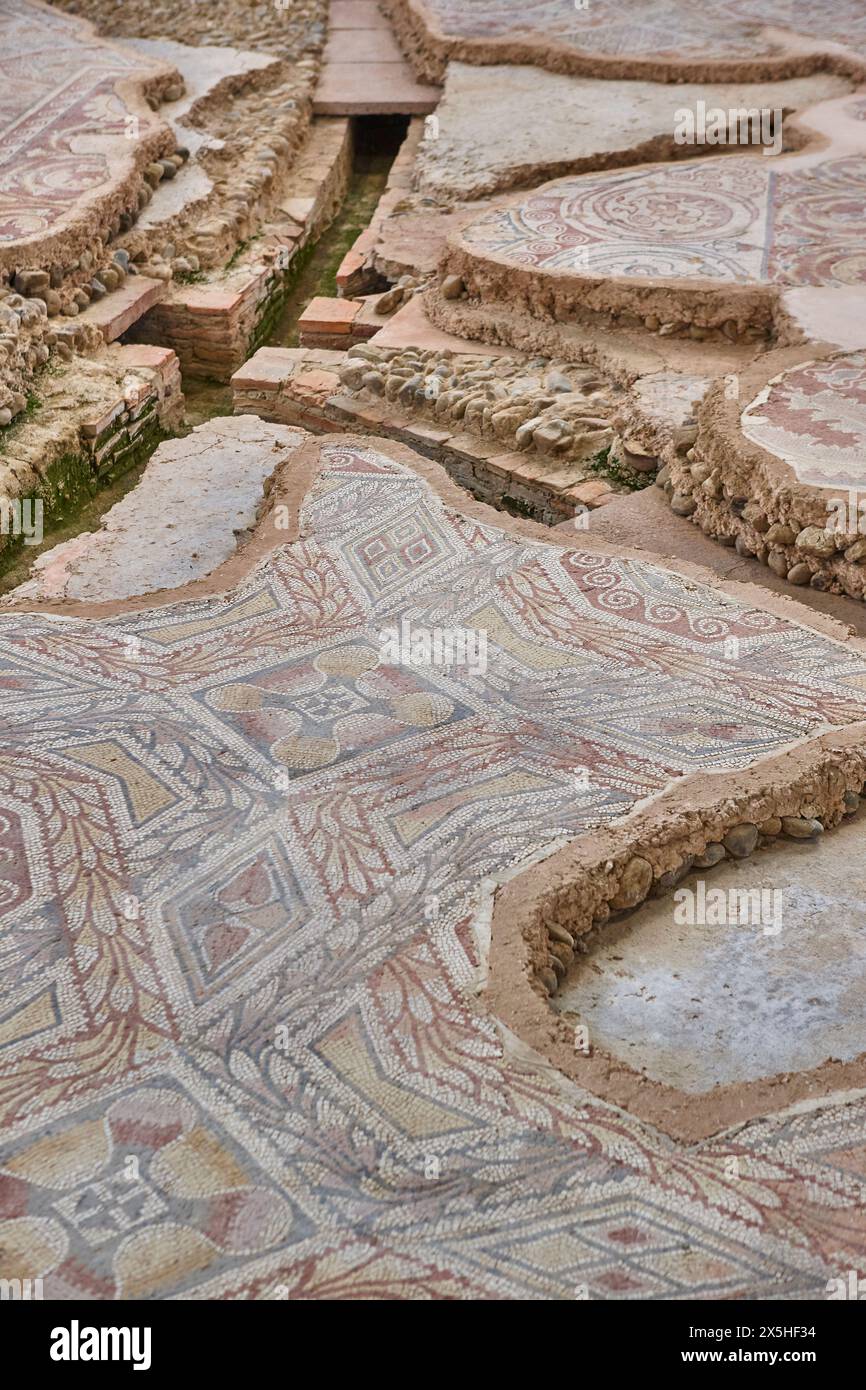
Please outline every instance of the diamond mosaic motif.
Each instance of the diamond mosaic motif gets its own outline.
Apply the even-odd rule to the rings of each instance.
[[[746,1136],[685,1151],[590,1097],[570,1096],[513,1060],[477,999],[479,948],[471,923],[480,883],[571,835],[617,816],[689,769],[741,765],[817,730],[864,719],[866,665],[850,650],[651,565],[515,538],[453,512],[416,474],[373,445],[322,444],[323,471],[303,506],[301,540],[273,551],[215,614],[208,600],[102,621],[0,617],[0,653],[12,678],[0,691],[8,742],[0,751],[5,840],[2,966],[14,1007],[0,1022],[1,1198],[11,1234],[6,1247],[38,1260],[48,1297],[305,1296],[572,1297],[577,1282],[599,1297],[755,1296],[763,1289],[813,1296],[848,1250],[861,1212],[850,1126],[864,1105],[753,1126]],[[413,671],[378,664],[381,626],[446,612],[453,623],[486,623],[496,655],[485,674],[454,666]],[[399,556],[412,581],[376,582],[363,557]],[[759,1162],[733,1189],[722,1160],[748,1143]],[[45,685],[51,675],[75,704],[73,742]],[[699,737],[684,744],[678,712],[690,701],[704,710]],[[641,710],[632,718],[611,718],[612,690]],[[29,758],[20,758],[19,721],[28,728]],[[139,659],[125,658],[130,633],[140,637]]]

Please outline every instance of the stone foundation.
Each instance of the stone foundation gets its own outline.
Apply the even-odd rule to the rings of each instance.
[[[330,119],[316,123],[306,154],[299,163],[293,184],[294,196],[282,199],[280,220],[264,225],[261,236],[239,255],[236,265],[203,283],[173,284],[165,298],[134,325],[129,337],[138,342],[169,344],[178,355],[184,375],[225,382],[269,333],[290,289],[303,251],[327,226],[344,197],[351,163],[351,127],[348,120]]]
[[[474,407],[490,403],[470,380],[464,389],[443,390],[440,401],[413,389],[421,370],[428,380],[442,381],[459,367],[450,354],[379,349],[368,343],[346,356],[341,352],[324,349],[262,349],[231,378],[235,413],[255,413],[269,420],[301,425],[315,431],[353,429],[400,441],[444,466],[454,480],[476,498],[502,509],[552,526],[602,504],[615,493],[605,476],[589,467],[593,451],[605,451],[614,437],[604,418],[609,403],[581,397],[581,408],[595,430],[583,446],[566,431],[555,431],[550,396],[543,396],[538,382],[539,401],[512,419],[498,423],[482,417]],[[469,357],[459,370],[490,379],[493,375],[487,360]],[[517,377],[533,366],[514,359],[502,359],[499,372]],[[532,431],[515,438],[515,430],[528,423],[539,431],[539,446],[534,448]],[[447,410],[449,399],[462,402],[466,410],[451,421]],[[402,367],[403,356],[415,359],[414,368]],[[560,390],[576,385],[561,377]],[[364,377],[377,378],[374,387],[366,386]],[[548,377],[563,376],[551,368]],[[591,386],[591,372],[583,373]],[[554,452],[543,453],[540,444]]]
[[[853,374],[861,356],[833,354],[826,348],[793,349],[770,353],[746,371],[713,383],[697,413],[698,427],[681,432],[658,451],[664,465],[657,476],[675,512],[690,519],[715,540],[765,564],[795,587],[809,586],[866,600],[866,525],[857,509],[858,476],[841,468],[837,481],[828,480],[821,486],[799,477],[795,468],[749,439],[743,429],[744,406],[760,410],[759,402],[774,381],[803,366],[838,363],[843,378]],[[840,394],[836,408],[843,439],[853,427],[853,418]],[[817,453],[818,443],[809,444],[809,422],[803,415],[803,447],[807,461],[809,448]],[[839,439],[838,431],[832,427],[829,437]]]
[[[183,415],[180,368],[175,354],[168,349],[144,346],[116,347],[105,360],[76,361],[44,386],[51,388],[31,416],[9,429],[0,459],[0,495],[6,501],[42,499],[45,523],[64,518],[85,498],[130,469],[166,434],[179,428]],[[18,545],[15,535],[4,533],[0,535],[0,555]]]

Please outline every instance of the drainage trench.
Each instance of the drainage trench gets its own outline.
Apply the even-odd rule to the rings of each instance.
[[[369,224],[387,184],[389,173],[409,126],[408,115],[372,115],[353,118],[353,161],[346,193],[338,212],[316,241],[305,248],[282,311],[266,341],[269,346],[290,347],[298,345],[298,320],[311,299],[318,295],[332,297],[337,294],[336,273],[346,252]],[[29,578],[31,567],[40,554],[86,531],[98,531],[102,517],[140,481],[159,439],[127,471],[97,491],[59,520],[46,526],[41,544],[0,551],[0,595],[8,593]],[[204,379],[184,378],[184,425],[174,435],[164,434],[162,438],[181,437],[206,420],[233,414],[231,385]],[[389,283],[383,278],[381,288],[386,289]]]
[[[367,116],[355,118],[353,125],[353,163],[346,195],[340,210],[318,241],[304,264],[290,293],[282,313],[268,342],[269,346],[298,347],[298,319],[312,298],[319,296],[333,297],[337,295],[336,274],[343,257],[370,222],[385,188],[390,170],[408,128],[408,116]],[[383,279],[381,289],[386,289],[389,283]]]

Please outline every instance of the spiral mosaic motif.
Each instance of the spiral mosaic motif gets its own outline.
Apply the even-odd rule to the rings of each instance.
[[[863,720],[866,668],[855,652],[653,565],[524,540],[451,509],[424,479],[371,441],[323,442],[323,469],[302,507],[301,539],[276,549],[230,593],[103,621],[20,613],[0,618],[0,909],[5,996],[0,1025],[0,1278],[44,1277],[46,1298],[551,1299],[645,1297],[816,1297],[862,1239],[865,1101],[765,1122],[682,1151],[650,1127],[515,1060],[476,997],[484,946],[472,928],[482,883],[561,839],[614,820],[688,770],[744,767],[821,729]],[[404,617],[423,624],[440,619],[490,630],[491,670],[381,665],[379,632]],[[722,1159],[740,1154],[743,1176],[729,1177]]]
[[[0,245],[56,229],[73,215],[77,205],[102,191],[109,195],[121,174],[128,172],[133,144],[125,139],[127,108],[115,91],[117,82],[148,71],[139,56],[99,40],[79,22],[46,6],[23,6],[15,0],[0,0],[0,74],[3,96],[0,105]],[[148,122],[145,114],[139,116],[142,127]]]
[[[773,282],[791,286],[801,285],[866,284],[866,242],[863,229],[863,209],[866,204],[866,155],[852,155],[779,175],[774,205],[768,275]]]
[[[775,283],[784,286],[866,284],[866,250],[862,228],[862,209],[866,202],[866,156],[852,155],[777,173],[770,160],[734,156],[597,176],[576,176],[549,183],[517,203],[492,209],[463,230],[463,240],[472,253],[492,255],[518,267],[580,275],[658,278],[702,278],[713,281]]]
[[[770,172],[763,163],[734,164],[717,163],[709,175],[702,164],[557,180],[512,207],[495,209],[464,230],[463,238],[473,251],[492,253],[518,266],[599,275],[642,276],[702,276],[716,280],[759,280],[763,264],[762,230],[766,222]]]

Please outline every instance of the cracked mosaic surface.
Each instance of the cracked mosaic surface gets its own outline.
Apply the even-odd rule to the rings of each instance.
[[[859,488],[866,479],[866,354],[860,353],[797,365],[771,384],[742,412],[742,428],[746,437],[789,464],[800,481],[820,487]]]
[[[80,205],[101,194],[108,196],[116,185],[121,163],[127,173],[132,142],[126,139],[130,107],[116,89],[118,82],[143,75],[153,67],[131,51],[127,53],[88,34],[85,25],[45,5],[20,4],[18,0],[0,0],[0,238],[0,245],[54,230]],[[142,126],[147,124],[147,115],[134,111]]]
[[[776,44],[761,32],[770,25],[821,41],[839,43],[862,51],[866,46],[866,16],[857,0],[819,0],[807,7],[792,0],[763,0],[759,7],[750,0],[722,0],[713,6],[695,5],[685,0],[642,0],[638,8],[589,0],[586,5],[560,0],[423,0],[423,8],[437,29],[451,36],[481,39],[545,39],[562,48],[591,53],[633,56],[737,58],[776,51]]]
[[[860,220],[866,192],[866,156],[848,155],[809,168],[776,173],[767,159],[730,157],[595,176],[576,176],[553,181],[509,206],[492,208],[462,230],[462,238],[474,255],[494,255],[518,267],[592,275],[656,278],[702,278],[720,282],[772,283],[784,286],[861,284],[866,282],[866,262]]]
[[[21,614],[0,619],[0,839],[3,1007],[0,1023],[2,1277],[45,1277],[45,1297],[566,1298],[813,1296],[863,1249],[866,1103],[752,1125],[731,1139],[685,1151],[620,1113],[515,1063],[476,996],[479,949],[471,924],[481,881],[562,838],[610,819],[688,770],[743,766],[809,733],[865,717],[864,661],[844,648],[654,566],[521,540],[449,509],[422,479],[369,444],[323,443],[324,468],[304,505],[300,540],[276,550],[229,595],[102,622]],[[382,665],[379,633],[406,616],[415,624],[485,628],[488,670]]]

